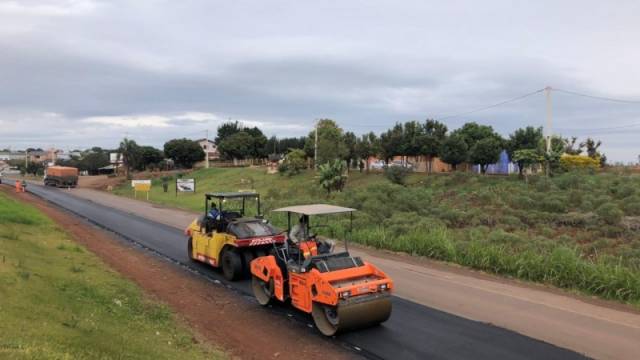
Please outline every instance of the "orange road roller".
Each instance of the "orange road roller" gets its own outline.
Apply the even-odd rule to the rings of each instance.
[[[281,208],[273,211],[287,213],[288,225],[288,240],[283,244],[276,247],[273,255],[258,257],[251,262],[252,285],[254,294],[259,303],[264,306],[275,300],[284,302],[290,299],[293,306],[312,315],[316,327],[323,335],[332,336],[340,332],[372,326],[382,323],[390,317],[392,308],[391,295],[393,288],[393,281],[382,271],[358,257],[351,256],[348,250],[348,242],[345,235],[344,252],[332,252],[333,242],[314,236],[308,217],[313,216],[349,213],[349,235],[353,226],[353,213],[355,209],[323,204],[313,204]],[[292,214],[299,217],[299,222],[292,227]]]

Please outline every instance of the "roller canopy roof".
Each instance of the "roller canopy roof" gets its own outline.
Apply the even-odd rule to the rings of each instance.
[[[217,192],[215,193],[208,193],[205,195],[209,198],[238,198],[257,197],[260,195],[259,194],[255,192]]]
[[[312,204],[308,205],[304,205],[294,206],[285,207],[273,210],[275,212],[289,212],[306,215],[316,215],[331,214],[344,213],[356,211],[356,209],[349,208],[331,205],[325,204]]]

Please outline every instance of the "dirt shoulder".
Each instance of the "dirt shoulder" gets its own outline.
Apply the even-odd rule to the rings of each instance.
[[[317,336],[301,332],[298,326],[291,326],[290,320],[269,312],[221,285],[212,283],[204,279],[118,239],[114,235],[97,228],[42,200],[29,194],[16,194],[7,187],[0,187],[0,190],[16,198],[34,205],[67,231],[72,238],[100,257],[104,262],[127,278],[138,284],[146,293],[167,304],[189,325],[195,330],[199,338],[193,341],[208,341],[222,347],[234,357],[245,359],[343,359],[352,358],[356,355],[336,346],[329,341]]]

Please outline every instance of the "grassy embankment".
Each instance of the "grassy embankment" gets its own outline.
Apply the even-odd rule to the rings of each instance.
[[[223,353],[203,345],[194,344],[192,335],[185,326],[179,324],[168,308],[145,298],[139,288],[109,269],[95,256],[73,242],[60,228],[34,208],[17,202],[0,193],[0,358],[19,359],[184,359],[224,358]]]
[[[533,177],[528,184],[515,177],[493,177],[462,173],[447,175],[412,174],[406,187],[391,184],[380,174],[351,173],[345,191],[327,198],[325,192],[318,188],[311,172],[292,177],[265,174],[264,169],[201,169],[187,176],[197,178],[199,193],[175,195],[172,191],[163,194],[159,179],[155,181],[150,197],[153,202],[199,211],[203,208],[202,195],[205,191],[236,191],[240,189],[255,189],[262,193],[266,210],[286,205],[316,202],[329,202],[358,209],[353,240],[370,246],[426,256],[512,277],[544,283],[633,304],[640,305],[640,176],[625,174],[587,174],[569,173],[549,179],[542,177]],[[120,187],[115,192],[121,195],[133,196],[129,187]],[[334,225],[335,233],[340,234],[345,227],[345,222]],[[283,219],[272,215],[275,224],[284,224]]]

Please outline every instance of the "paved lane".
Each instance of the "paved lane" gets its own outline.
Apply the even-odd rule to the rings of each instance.
[[[393,301],[393,313],[391,319],[383,325],[369,329],[348,333],[337,337],[335,342],[362,350],[365,355],[372,358],[395,359],[576,359],[584,357],[573,352],[500,328],[486,324],[469,320],[395,297]],[[186,253],[186,244],[184,236],[178,229],[131,214],[69,195],[65,190],[44,187],[30,184],[28,190],[33,193],[125,238],[183,265],[187,266],[212,279],[224,282],[219,273],[206,266],[190,262]],[[291,314],[302,323],[310,323],[310,317],[289,308],[275,306],[274,311]],[[243,295],[250,295],[249,281],[229,284]]]

